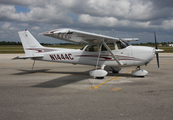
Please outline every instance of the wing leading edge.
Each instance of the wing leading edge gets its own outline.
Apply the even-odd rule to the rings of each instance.
[[[101,44],[104,39],[105,44],[106,43],[111,43],[115,41],[115,42],[120,40],[124,40],[129,42],[130,41],[137,41],[140,39],[136,38],[116,38],[112,37],[99,34],[92,33],[81,31],[70,29],[55,29],[57,30],[53,30],[43,33],[42,34],[46,36],[51,37],[58,39],[64,40],[70,42],[84,43],[91,44]]]

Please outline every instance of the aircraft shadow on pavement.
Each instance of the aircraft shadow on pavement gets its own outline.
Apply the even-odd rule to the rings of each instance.
[[[49,81],[44,82],[31,86],[32,87],[50,88],[54,88],[70,84],[80,81],[87,79],[92,78],[89,74],[88,75],[89,71],[82,72],[78,72],[62,71],[48,71],[51,69],[41,69],[32,71],[30,70],[26,70],[18,69],[19,71],[23,71],[19,73],[15,73],[14,75],[18,75],[33,74],[38,73],[55,74],[71,74],[69,75],[57,78],[52,80],[47,80]],[[134,76],[129,73],[124,73],[126,74],[120,73],[116,74],[110,73],[106,76],[112,77],[116,77],[117,76],[122,77],[126,77],[133,78]]]
[[[52,69],[46,69],[32,70],[34,71],[28,70],[18,69],[18,71],[22,71],[23,72],[12,74],[14,75],[18,75],[31,74],[40,73],[44,73],[57,74],[75,74],[73,75],[78,74],[82,74],[86,75],[84,74],[90,75],[88,74],[89,72],[85,71],[88,73],[83,72],[72,72],[66,71],[68,72],[62,71],[48,71]]]
[[[54,74],[71,74],[66,76],[56,78],[56,79],[45,81],[47,82],[44,82],[31,86],[32,87],[50,88],[54,88],[70,84],[80,81],[91,78],[88,73],[88,71],[82,72],[72,72],[66,71],[68,72],[58,71],[48,71],[51,69],[45,69],[35,70],[31,72],[31,70],[20,70],[22,69],[18,70],[23,72],[12,74],[15,75],[19,75],[32,74],[39,73]]]
[[[21,75],[28,74],[39,73],[43,72],[44,73],[48,71],[49,70],[51,69],[45,69],[35,70],[31,71],[33,70],[28,70],[18,69],[18,71],[22,71],[23,72],[12,74],[15,75]]]
[[[81,81],[85,79],[90,78],[88,76],[80,75],[79,74],[77,78],[76,75],[68,75],[70,76],[65,76],[61,77],[51,80],[41,83],[40,83],[36,85],[31,86],[31,87],[35,87],[48,88],[54,88],[59,87],[70,84]]]
[[[84,80],[93,78],[90,75],[89,77],[88,71],[86,72],[45,72],[48,73],[55,73],[68,74],[72,74],[70,75],[69,75],[61,77],[51,80],[41,83],[40,83],[36,85],[30,87],[34,87],[49,88],[54,88],[70,84]],[[135,77],[130,74],[117,74],[121,77]],[[117,73],[116,75],[114,74],[112,74],[112,77],[116,77]],[[97,79],[95,80],[99,80],[101,79]],[[89,82],[88,85],[90,84]],[[109,74],[108,76],[110,76]]]

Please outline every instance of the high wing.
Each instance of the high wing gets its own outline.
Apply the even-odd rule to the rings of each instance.
[[[111,43],[115,41],[124,40],[129,42],[130,41],[137,41],[140,39],[136,38],[116,38],[112,37],[99,34],[92,33],[86,32],[81,31],[72,29],[65,28],[63,29],[59,29],[53,30],[43,33],[42,34],[46,36],[52,37],[58,39],[64,40],[70,42],[84,43],[91,44],[98,44],[102,43],[103,40],[106,43]]]

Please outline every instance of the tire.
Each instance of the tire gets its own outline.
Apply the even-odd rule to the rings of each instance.
[[[96,77],[96,79],[104,79],[104,77]]]
[[[116,73],[116,74],[120,72],[118,71],[113,70],[112,73]]]

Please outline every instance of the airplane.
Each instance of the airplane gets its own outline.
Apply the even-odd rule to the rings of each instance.
[[[45,47],[40,44],[27,29],[23,31],[18,32],[20,38],[22,43],[25,54],[25,56],[18,56],[12,59],[30,59],[34,60],[32,70],[35,63],[35,60],[42,61],[56,62],[65,63],[79,64],[86,65],[96,66],[96,69],[90,71],[89,74],[91,76],[98,79],[103,79],[108,73],[110,71],[113,73],[119,73],[122,67],[136,66],[136,69],[130,73],[134,76],[143,77],[147,75],[148,71],[141,69],[140,66],[144,65],[148,65],[153,59],[156,53],[158,69],[159,67],[159,60],[158,53],[164,51],[157,48],[156,34],[154,33],[155,40],[155,44],[156,44],[155,48],[151,47],[141,46],[133,46],[128,43],[131,41],[138,41],[140,38],[118,38],[87,32],[66,28],[62,28],[41,33],[42,35],[70,42],[83,43],[87,44],[86,46],[80,49],[71,49],[57,48]]]

